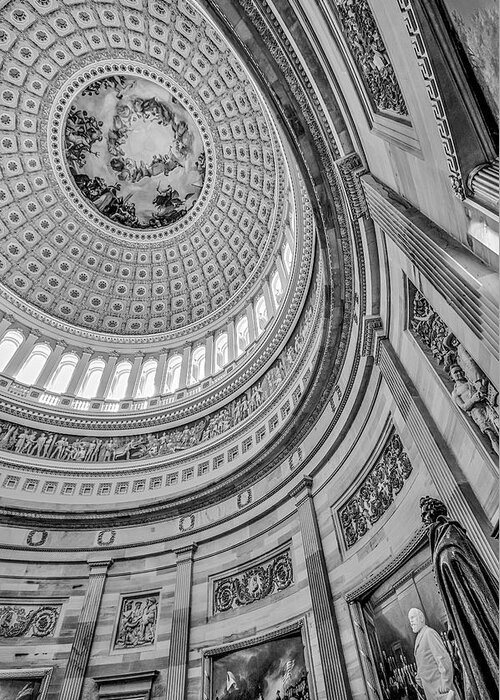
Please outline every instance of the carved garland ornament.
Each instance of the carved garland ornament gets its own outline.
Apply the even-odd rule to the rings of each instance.
[[[412,470],[412,466],[398,435],[394,434],[390,439],[380,458],[355,493],[339,511],[339,518],[346,547],[350,548],[369,531],[387,510],[403,487]]]
[[[0,605],[0,637],[12,638],[15,637],[46,637],[53,634],[60,612],[61,606],[38,606],[10,604],[8,605]]]
[[[217,581],[214,585],[214,597],[213,610],[214,614],[227,611],[262,599],[271,594],[289,587],[293,581],[293,570],[290,552],[286,551],[273,559],[269,562],[252,567],[239,574]]]

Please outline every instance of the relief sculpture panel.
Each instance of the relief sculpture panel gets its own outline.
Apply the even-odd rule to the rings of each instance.
[[[289,551],[285,551],[272,559],[247,569],[240,573],[219,580],[214,583],[213,608],[214,614],[227,611],[262,599],[271,594],[289,587],[293,582],[293,573],[292,562]]]
[[[152,593],[152,594],[129,596],[122,599],[114,645],[115,649],[133,648],[151,645],[155,643],[158,613],[159,593]]]
[[[53,635],[54,631],[61,609],[61,605],[11,604],[4,603],[0,605],[0,638],[29,637],[45,637]]]
[[[498,390],[482,371],[461,343],[433,309],[423,295],[410,284],[410,327],[413,333],[431,353],[433,362],[444,369],[447,376],[447,385],[455,404],[479,430],[486,439],[494,452],[499,454],[499,415]]]

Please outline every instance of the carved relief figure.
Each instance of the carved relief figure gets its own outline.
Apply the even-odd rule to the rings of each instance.
[[[115,647],[120,648],[125,648],[141,646],[153,644],[155,640],[159,597],[157,593],[152,595],[123,599],[116,637]]]
[[[421,293],[413,288],[414,293],[410,323],[411,329],[430,350],[438,365],[442,365],[453,383],[451,391],[453,400],[459,409],[466,413],[487,439],[495,452],[499,454],[499,418],[498,391],[456,337],[432,308]]]

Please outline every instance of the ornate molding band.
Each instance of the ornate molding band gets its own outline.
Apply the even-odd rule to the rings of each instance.
[[[276,592],[288,588],[293,582],[293,569],[289,549],[275,557],[235,575],[215,582],[213,594],[213,614],[226,611],[252,603]]]
[[[465,199],[465,190],[463,178],[450,127],[430,58],[428,54],[411,0],[398,0],[400,9],[403,14],[407,30],[410,37],[433,110],[447,162],[452,189],[455,195],[461,200]]]
[[[408,457],[397,434],[393,434],[383,451],[382,455],[357,489],[344,506],[337,511],[346,547],[350,548],[367,533],[370,528],[379,520],[393,502],[411,473],[412,466]]]

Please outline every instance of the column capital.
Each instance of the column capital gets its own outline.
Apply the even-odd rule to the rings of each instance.
[[[313,481],[313,478],[309,475],[305,475],[298,483],[289,493],[289,497],[297,499],[296,504],[297,506],[304,498],[312,496],[311,495]]]
[[[198,547],[197,543],[192,543],[178,548],[174,548],[173,551],[176,555],[177,559],[177,562],[184,561],[192,560],[196,551]]]
[[[109,569],[113,563],[113,559],[108,557],[100,557],[95,559],[89,558],[87,561],[90,570],[88,575],[99,575],[106,574]]]

